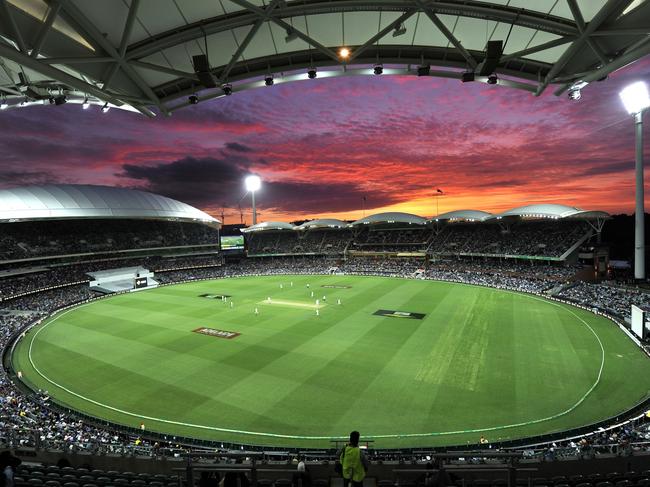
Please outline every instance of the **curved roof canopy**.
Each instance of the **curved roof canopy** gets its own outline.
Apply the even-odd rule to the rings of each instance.
[[[198,93],[200,100],[222,96],[229,88],[235,91],[266,86],[265,76],[277,83],[305,79],[307,68],[316,68],[318,77],[375,73],[375,64],[384,68],[382,73],[460,78],[465,70],[474,75],[476,81],[487,82],[487,76],[496,72],[499,84],[523,89],[539,95],[552,83],[558,95],[568,89],[606,77],[611,72],[650,53],[647,20],[650,16],[650,2],[639,0],[559,0],[555,1],[453,0],[430,1],[416,0],[135,0],[1,0],[0,5],[0,78],[0,89],[12,107],[22,103],[88,102],[138,110],[153,117],[153,108],[166,114],[189,103],[187,96]],[[343,45],[351,51],[345,59],[338,52]],[[207,56],[204,63],[193,56]]]
[[[369,224],[401,223],[422,225],[426,224],[426,219],[416,215],[402,212],[385,212],[371,215],[353,222],[350,224],[354,226]]]
[[[123,188],[87,185],[72,185],[62,184],[57,185],[31,186],[0,190],[0,222],[39,220],[84,219],[98,218],[127,219],[157,219],[199,222],[218,225],[220,222],[206,213],[191,206],[173,199],[151,193]]]
[[[576,214],[582,212],[579,208],[556,204],[532,204],[511,209],[493,216],[496,218],[512,217],[533,218],[549,218],[554,219],[565,218]]]
[[[348,223],[338,219],[316,219],[304,223],[294,228],[297,230],[305,230],[315,228],[344,228],[349,226]]]
[[[291,230],[293,230],[297,227],[289,223],[273,221],[268,222],[264,222],[253,225],[246,228],[242,228],[240,232],[247,233],[253,233],[265,231]]]
[[[493,215],[490,213],[478,210],[456,210],[441,214],[433,218],[432,220],[437,221],[458,221],[456,220],[465,221],[483,221],[491,217]]]

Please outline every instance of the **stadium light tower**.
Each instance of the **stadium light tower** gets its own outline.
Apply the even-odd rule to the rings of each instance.
[[[251,193],[252,199],[252,204],[253,218],[252,223],[254,226],[257,222],[257,218],[255,198],[255,192],[261,188],[261,178],[256,175],[250,175],[246,177],[245,182],[246,189]]]
[[[634,115],[635,119],[636,145],[635,171],[636,179],[635,224],[635,266],[634,270],[636,279],[644,280],[646,278],[645,265],[644,192],[643,144],[643,112],[650,107],[650,99],[647,86],[644,82],[640,81],[632,84],[623,89],[620,93],[621,100],[629,114]]]

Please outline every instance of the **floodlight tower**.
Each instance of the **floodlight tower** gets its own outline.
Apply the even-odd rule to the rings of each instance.
[[[632,84],[628,86],[620,92],[620,96],[625,107],[629,114],[634,115],[635,119],[636,145],[635,171],[636,181],[635,224],[635,263],[634,270],[636,279],[645,280],[646,276],[645,265],[644,192],[643,144],[643,113],[650,105],[650,98],[646,84],[640,81]]]
[[[245,182],[246,189],[251,193],[252,201],[252,207],[253,215],[252,223],[254,226],[257,222],[257,218],[255,198],[255,192],[260,189],[261,185],[261,178],[256,175],[250,175],[246,177]]]

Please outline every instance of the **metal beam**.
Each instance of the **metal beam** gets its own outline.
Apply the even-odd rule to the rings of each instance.
[[[567,0],[569,6],[577,26],[581,34],[585,31],[585,24],[584,19],[578,6],[576,0]],[[609,60],[600,47],[588,36],[585,40],[588,45],[592,50],[598,57],[603,64],[606,64]]]
[[[552,48],[569,43],[575,40],[577,38],[572,36],[570,37],[568,36],[557,39],[532,47],[519,51],[505,55],[501,57],[501,62],[504,63],[513,59],[521,58],[537,52]]]
[[[477,62],[469,52],[453,34],[435,14],[420,1],[416,0],[418,4],[422,7],[424,12],[434,24],[462,55],[466,60],[469,66],[474,70],[477,66]]]
[[[419,11],[417,10],[412,10],[405,13],[389,24],[385,28],[380,31],[374,36],[372,37],[362,45],[355,49],[351,56],[347,61],[347,63],[351,63],[355,59],[359,57],[367,48],[371,46],[380,39],[386,35],[397,26],[401,24],[416,13]]]
[[[650,35],[650,26],[646,28],[616,29],[604,29],[595,31],[590,35],[593,37],[605,37],[628,36],[645,36]]]
[[[38,33],[36,39],[33,44],[32,50],[30,54],[31,58],[37,58],[48,34],[49,33],[56,18],[60,10],[61,6],[60,4],[56,4],[49,7],[49,10],[45,20]]]
[[[71,75],[52,66],[42,63],[38,60],[7,45],[0,43],[0,57],[6,58],[27,68],[65,84],[84,93],[86,93],[116,106],[120,106],[124,104],[121,100],[93,85],[85,82]]]
[[[19,49],[22,53],[27,53],[27,48],[21,33],[16,23],[10,8],[8,4],[7,0],[0,0],[0,7],[2,10],[3,16],[6,20],[10,30]]]
[[[116,61],[111,57],[52,57],[50,58],[42,58],[38,60],[41,62],[47,64],[60,64],[64,65],[79,64],[107,63]]]
[[[119,49],[118,53],[119,59],[124,59],[125,54],[133,27],[136,18],[140,0],[132,0],[124,27]],[[108,88],[118,71],[121,65],[120,63],[114,63],[109,70],[106,76],[104,76],[104,89]]]
[[[230,72],[252,40],[264,23],[266,21],[270,18],[270,15],[275,8],[279,4],[280,0],[273,0],[265,10],[265,16],[258,18],[249,31],[244,39],[239,45],[229,62],[218,76],[219,80],[226,81]]]
[[[190,73],[154,64],[134,60],[129,62],[130,66],[138,67],[162,73],[167,74],[181,78],[190,79],[198,82],[199,80],[198,76],[194,73]]]
[[[153,91],[134,69],[129,65],[124,58],[120,58],[116,49],[97,28],[93,23],[89,21],[77,7],[70,0],[50,0],[53,2],[60,3],[62,7],[61,15],[84,33],[97,46],[116,61],[129,79],[135,83],[150,101],[156,105],[163,113],[168,114],[167,110]]]
[[[452,15],[459,15],[475,18],[480,18],[528,27],[563,36],[579,34],[576,26],[569,20],[533,11],[505,6],[487,5],[483,2],[465,1],[461,3],[448,1],[437,1],[426,5],[433,12]],[[249,8],[250,4],[235,1],[246,10],[231,13],[173,29],[136,43],[127,49],[127,59],[139,59],[174,46],[209,35],[253,24],[259,15]],[[401,11],[408,7],[423,8],[419,5],[401,0],[338,0],[334,2],[327,0],[288,5],[281,10],[282,18],[337,12],[353,12],[374,10]],[[285,28],[290,24],[284,23]],[[280,20],[276,15],[275,19]]]
[[[612,72],[625,66],[645,56],[650,54],[650,37],[645,37],[631,46],[622,54],[609,63],[570,82],[563,85],[554,92],[556,96],[560,95],[570,87],[575,80],[583,81],[587,83],[593,82],[601,79],[607,76]]]
[[[569,47],[556,62],[540,84],[535,96],[541,95],[557,75],[575,55],[582,46],[591,33],[596,31],[598,27],[612,16],[617,14],[623,11],[632,0],[609,0],[598,12],[575,41]]]
[[[305,34],[290,24],[281,19],[271,16],[267,16],[264,10],[252,4],[246,0],[231,0],[232,2],[237,4],[244,8],[253,12],[259,17],[262,17],[269,20],[286,29],[290,29],[301,39],[313,47],[337,62],[340,61],[336,53]]]

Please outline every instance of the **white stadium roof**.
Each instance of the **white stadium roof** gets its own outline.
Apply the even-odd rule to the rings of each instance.
[[[545,1],[501,0],[447,0],[433,2],[414,0],[144,0],[0,0],[0,16],[0,88],[10,108],[38,103],[49,105],[50,101],[81,103],[85,101],[134,110],[153,116],[153,109],[166,114],[190,104],[188,96],[198,94],[199,101],[224,96],[224,87],[235,92],[265,86],[265,77],[273,77],[274,84],[307,79],[307,69],[317,69],[317,77],[373,75],[375,65],[382,65],[383,74],[430,76],[460,79],[465,71],[474,75],[477,82],[488,82],[488,74],[498,74],[497,84],[522,89],[538,95],[554,84],[556,94],[605,78],[612,72],[650,53],[647,20],[650,16],[650,2],[641,0],[549,0]],[[494,54],[488,55],[487,41],[503,43]],[[347,58],[340,57],[339,48],[346,46],[351,52]],[[193,56],[207,56],[203,68]]]
[[[344,228],[349,226],[349,224],[341,220],[337,219],[316,219],[314,220],[308,221],[296,227],[296,230],[304,230],[314,228]]]
[[[58,185],[29,186],[0,190],[0,222],[39,220],[83,219],[100,218],[125,219],[158,219],[200,222],[210,224],[220,224],[220,222],[206,213],[182,202],[156,194],[130,189],[102,186],[62,184]]]
[[[413,214],[400,212],[386,212],[371,215],[348,224],[342,220],[332,219],[323,219],[310,221],[298,226],[282,222],[268,222],[260,223],[241,230],[244,233],[268,230],[308,230],[314,228],[337,228],[356,227],[374,224],[409,224],[424,225],[428,223],[439,221],[490,222],[504,218],[543,219],[573,219],[596,220],[608,219],[611,215],[602,211],[584,210],[574,207],[556,204],[533,204],[511,209],[499,214],[494,214],[479,210],[457,210],[444,213],[430,220]]]
[[[350,224],[354,226],[370,224],[395,223],[401,223],[422,225],[426,224],[426,219],[416,215],[402,212],[384,212],[386,213],[381,213],[370,215],[366,217],[355,221]]]
[[[241,232],[246,233],[253,233],[265,231],[290,230],[294,230],[297,228],[295,226],[289,223],[273,221],[268,222],[264,222],[253,225],[246,228],[241,229]]]
[[[512,217],[533,218],[546,218],[555,219],[575,217],[586,218],[606,218],[609,216],[606,212],[590,211],[581,210],[580,208],[556,204],[533,204],[515,208],[493,216],[496,218]]]
[[[477,210],[456,210],[441,214],[431,219],[437,221],[451,220],[452,221],[456,220],[469,221],[483,221],[493,216],[491,213],[483,211]]]

